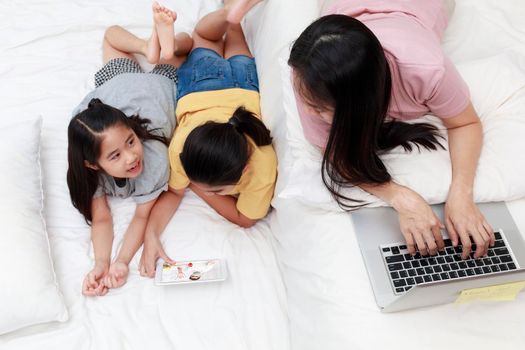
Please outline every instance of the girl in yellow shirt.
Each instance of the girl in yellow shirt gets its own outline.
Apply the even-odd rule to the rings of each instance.
[[[250,227],[267,214],[274,191],[277,172],[277,160],[272,146],[270,133],[261,120],[257,75],[255,61],[248,49],[240,23],[244,15],[257,1],[242,0],[226,1],[224,7],[201,18],[192,35],[194,44],[191,53],[178,70],[178,101],[176,111],[177,127],[169,148],[170,168],[169,191],[163,193],[152,211],[146,232],[140,267],[141,275],[153,276],[155,269],[155,262],[159,256],[168,262],[173,262],[165,253],[158,238],[177,209],[187,187],[192,190],[221,215],[231,222],[243,227]]]

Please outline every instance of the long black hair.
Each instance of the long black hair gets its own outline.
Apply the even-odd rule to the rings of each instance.
[[[114,126],[121,125],[133,130],[140,140],[156,140],[168,145],[168,140],[163,136],[155,134],[147,128],[151,120],[141,118],[137,116],[128,117],[120,110],[103,103],[95,97],[89,103],[87,108],[73,117],[68,126],[68,159],[67,182],[73,206],[82,214],[88,224],[92,221],[91,201],[99,183],[99,170],[87,168],[84,161],[97,166],[101,150],[102,134],[106,129]]]
[[[193,129],[186,139],[180,157],[181,162],[186,174],[190,180],[212,186],[220,186],[236,184],[240,180],[243,171],[248,162],[251,152],[247,138],[248,135],[258,147],[272,144],[270,132],[259,118],[243,107],[238,107],[227,123],[221,123],[210,121]]]
[[[400,145],[411,152],[413,143],[418,147],[434,150],[442,146],[438,140],[440,136],[436,127],[427,123],[409,124],[397,121],[385,121],[391,97],[391,73],[382,47],[376,36],[360,21],[345,15],[330,15],[319,18],[305,29],[293,45],[288,63],[293,68],[295,89],[308,101],[317,103],[321,107],[329,107],[334,110],[333,119],[322,162],[322,176],[324,184],[342,208],[350,209],[362,206],[363,202],[341,195],[341,188],[356,186],[363,184],[381,184],[390,181],[391,177],[378,155]]]

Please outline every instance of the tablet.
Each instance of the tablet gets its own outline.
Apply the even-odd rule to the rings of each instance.
[[[155,279],[155,284],[158,285],[183,284],[189,284],[224,281],[227,276],[227,270],[226,261],[221,259],[198,260],[184,261],[178,261],[174,264],[170,264],[160,259],[157,263]]]

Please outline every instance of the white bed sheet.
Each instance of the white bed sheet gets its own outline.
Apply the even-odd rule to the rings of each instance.
[[[243,230],[223,219],[192,193],[188,192],[179,210],[162,237],[168,254],[175,260],[210,258],[226,258],[229,268],[229,278],[223,283],[177,286],[155,287],[152,280],[140,277],[137,268],[140,251],[132,262],[127,284],[101,298],[86,298],[81,295],[81,282],[92,266],[90,231],[80,215],[71,205],[65,179],[67,164],[67,127],[72,110],[93,86],[93,75],[101,66],[101,45],[105,28],[113,24],[122,25],[140,36],[149,37],[152,21],[150,1],[59,1],[0,2],[0,71],[2,75],[0,82],[0,114],[4,118],[15,118],[25,115],[43,115],[42,160],[46,219],[53,258],[59,284],[70,313],[70,320],[61,324],[55,323],[24,329],[0,337],[0,349],[17,349],[201,349],[289,349],[290,343],[285,289],[272,246],[272,235],[266,218],[249,230]],[[180,12],[175,30],[191,31],[198,17],[220,5],[220,1],[177,0],[162,2]],[[115,247],[120,242],[134,210],[132,201],[110,200],[114,215]]]
[[[278,196],[273,203],[277,211],[271,223],[288,295],[288,305],[291,330],[292,348],[304,350],[325,349],[403,349],[407,347],[416,347],[426,349],[454,349],[477,348],[522,349],[525,342],[523,331],[525,324],[525,293],[521,293],[514,302],[490,302],[461,305],[450,304],[390,314],[382,314],[377,308],[353,230],[351,215],[335,210],[331,207],[317,207],[293,197]],[[445,36],[444,47],[454,61],[458,63],[492,56],[496,53],[511,50],[525,54],[525,4],[521,1],[491,1],[457,0],[456,16],[450,24],[449,32],[462,32],[464,36]],[[522,233],[525,233],[525,199],[518,199],[507,204]],[[294,160],[290,150],[281,150],[280,159],[284,159],[279,170],[287,175],[279,181],[295,182],[290,175]],[[479,28],[480,24],[489,35],[481,35],[470,28]],[[516,107],[525,113],[525,105]],[[523,158],[509,160],[523,163]],[[287,185],[280,185],[286,191]]]

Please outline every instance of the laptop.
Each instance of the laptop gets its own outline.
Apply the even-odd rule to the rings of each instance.
[[[445,303],[454,302],[463,290],[521,281],[525,280],[525,242],[504,202],[478,204],[479,208],[493,228],[497,239],[494,247],[489,247],[488,257],[473,259],[474,249],[467,260],[461,259],[462,246],[453,247],[447,233],[443,232],[446,247],[444,252],[440,252],[434,256],[422,256],[418,253],[414,258],[408,252],[404,238],[399,228],[398,215],[394,209],[388,207],[359,209],[351,214],[355,231],[377,304],[382,312],[391,312]],[[431,206],[435,213],[443,220],[444,204]]]

